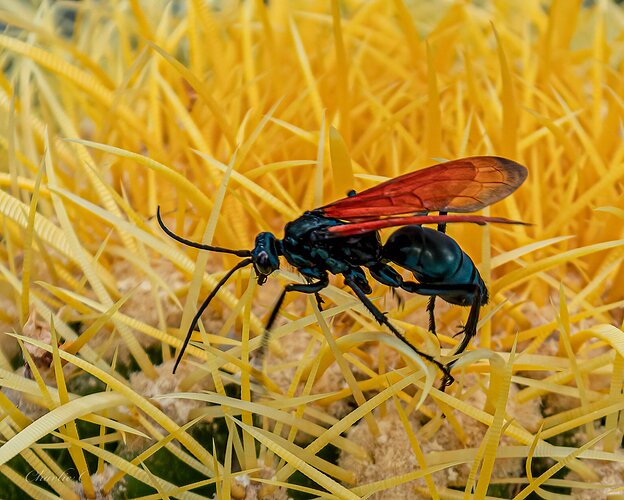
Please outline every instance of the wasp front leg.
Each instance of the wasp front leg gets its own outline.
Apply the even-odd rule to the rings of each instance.
[[[319,281],[315,283],[301,284],[287,284],[279,297],[270,315],[265,328],[265,332],[269,332],[272,326],[283,303],[286,293],[294,291],[307,294],[316,294],[321,290],[327,287],[329,283],[328,276],[326,275]]]
[[[309,284],[313,284],[315,279],[321,281],[327,277],[327,273],[314,268],[302,268],[298,270],[304,277]],[[317,290],[314,294],[317,305],[321,312],[323,308],[324,301],[320,294],[319,294]]]
[[[272,310],[265,327],[259,352],[259,358],[261,360],[268,345],[271,329],[283,304],[286,294],[294,291],[307,294],[313,294],[317,295],[319,291],[325,288],[329,285],[329,279],[327,273],[323,273],[319,281],[314,283],[302,284],[297,284],[293,283],[286,285],[279,297]]]

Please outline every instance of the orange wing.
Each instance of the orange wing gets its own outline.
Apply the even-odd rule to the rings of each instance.
[[[476,156],[451,161],[426,168],[394,178],[350,197],[344,198],[317,209],[322,215],[344,220],[362,221],[386,216],[435,211],[464,213],[477,211],[506,197],[518,188],[527,176],[527,168],[506,158],[491,156]]]
[[[364,220],[357,222],[334,226],[327,228],[323,234],[324,238],[331,238],[355,235],[361,234],[385,228],[417,224],[466,223],[473,223],[481,225],[489,223],[517,224],[522,225],[531,225],[524,222],[512,220],[504,218],[470,215],[423,215],[419,216],[408,216],[392,217],[377,219]]]

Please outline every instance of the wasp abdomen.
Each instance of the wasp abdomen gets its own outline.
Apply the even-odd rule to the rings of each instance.
[[[474,263],[452,238],[439,231],[419,226],[406,226],[393,233],[388,240],[383,249],[384,258],[412,272],[417,280],[423,284],[432,284],[431,289],[425,293],[439,295],[448,302],[460,305],[468,305],[472,303],[475,290],[471,293],[466,287],[472,285],[479,288],[483,294],[487,294],[485,286]],[[437,292],[435,284],[454,285],[461,285],[457,290],[441,289]]]

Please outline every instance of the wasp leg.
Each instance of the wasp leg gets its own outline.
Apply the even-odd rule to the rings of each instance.
[[[387,264],[379,263],[368,268],[371,275],[374,279],[384,285],[390,287],[392,295],[396,300],[399,308],[402,308],[404,304],[403,298],[395,290],[399,287],[403,280],[399,273]]]
[[[395,288],[401,288],[411,292],[402,284],[407,283],[414,283],[412,282],[405,282],[400,274],[394,269],[386,264],[378,264],[369,268],[372,277],[381,283],[390,287],[392,287],[393,293]],[[432,295],[429,301],[427,308],[429,315],[429,331],[436,335],[436,330],[434,314],[435,300],[435,295]]]
[[[368,268],[373,278],[381,283],[390,287],[395,295],[395,288],[402,288],[408,290],[402,285],[405,283],[414,283],[412,282],[405,282],[400,274],[394,269],[386,264],[378,264]],[[435,295],[430,298],[427,310],[429,313],[429,330],[434,334],[436,334],[435,320],[434,315],[435,299]],[[399,306],[402,306],[402,300],[396,295],[399,299]]]
[[[460,354],[465,351],[470,341],[476,334],[481,305],[484,303],[479,286],[472,284],[422,284],[408,281],[404,281],[401,287],[406,291],[423,295],[431,295],[433,300],[437,295],[442,295],[446,292],[464,292],[468,296],[473,297],[471,307],[466,325],[459,333],[463,333],[464,336],[454,353],[454,355]],[[452,381],[445,376],[443,381],[444,386],[452,385]],[[450,370],[455,362],[455,360],[447,365]]]
[[[322,304],[324,304],[324,300],[323,299],[318,292],[314,292],[314,296],[318,307],[320,311],[324,311],[323,310]],[[313,284],[314,283],[312,279],[308,277],[304,276],[309,284]]]
[[[429,313],[429,329],[433,334],[437,336],[436,329],[434,311],[435,307],[436,295],[432,295],[429,300],[427,308],[427,312]],[[446,233],[447,225],[446,223],[438,224],[437,229],[439,232]],[[444,216],[448,214],[448,212],[442,211],[438,215]]]
[[[315,292],[314,294],[317,304],[319,310],[322,311],[323,311],[323,307],[324,301],[318,292]]]
[[[460,354],[464,352],[472,338],[476,336],[480,309],[482,301],[481,293],[478,286],[475,286],[473,303],[472,303],[468,318],[464,327],[459,333],[463,333],[464,337],[456,349],[454,355]],[[451,369],[457,360],[454,360],[446,365]],[[443,384],[451,385],[452,382],[448,382],[445,377]]]
[[[476,332],[478,324],[480,308],[482,304],[482,298],[480,290],[478,286],[475,286],[474,293],[474,298],[469,314],[468,318],[464,327],[459,333],[463,333],[464,337],[454,353],[459,354],[464,351],[473,337],[476,336]]]
[[[396,288],[390,288],[391,293],[394,299],[396,300],[398,308],[403,311],[404,305],[404,300],[402,296],[397,293]]]
[[[314,280],[323,280],[326,273],[317,269],[311,268],[301,268],[299,270],[309,284],[314,283]],[[323,307],[324,301],[318,292],[314,292],[314,294],[319,310],[323,312]]]
[[[429,314],[429,331],[433,333],[433,334],[437,336],[434,312],[435,306],[436,295],[432,295],[429,299],[428,304],[426,309]]]
[[[314,294],[318,297],[318,292],[328,286],[329,282],[328,276],[325,274],[318,282],[305,284],[287,284],[279,297],[272,310],[266,325],[264,331],[258,356],[261,360],[268,345],[268,342],[272,326],[276,319],[285,298],[286,293],[294,291],[309,294]]]
[[[343,273],[342,273],[345,279],[345,284],[349,280],[355,284],[362,293],[367,294],[372,293],[372,289],[363,270],[359,267],[355,266]]]
[[[438,367],[443,372],[444,376],[443,380],[447,384],[441,386],[442,391],[448,385],[452,384],[454,379],[450,373],[450,368],[435,359],[431,356],[417,349],[393,326],[382,312],[369,300],[364,291],[360,289],[357,283],[350,277],[345,277],[345,284],[351,288],[362,303],[369,311],[378,323],[384,325],[398,338],[407,345],[420,356]]]
[[[446,233],[446,229],[447,225],[446,223],[445,223],[438,224],[437,229],[437,230],[443,233]],[[448,212],[442,211],[440,211],[439,214],[440,216],[444,216],[448,215]]]

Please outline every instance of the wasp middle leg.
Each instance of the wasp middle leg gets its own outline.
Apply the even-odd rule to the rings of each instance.
[[[432,356],[421,351],[415,347],[406,339],[404,335],[397,330],[387,318],[385,314],[374,305],[366,295],[365,291],[360,287],[353,277],[345,274],[345,284],[351,288],[362,303],[374,317],[377,322],[385,326],[398,338],[412,349],[418,355],[437,366],[444,374],[441,390],[453,383],[454,379],[450,373],[450,367],[438,361]]]

